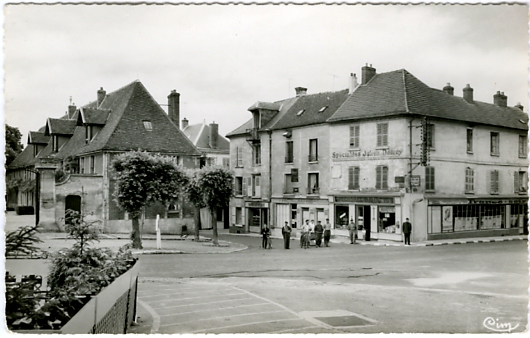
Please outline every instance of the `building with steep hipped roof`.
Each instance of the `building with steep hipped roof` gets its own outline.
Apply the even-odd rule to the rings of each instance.
[[[405,70],[377,74],[376,69],[367,65],[362,70],[361,83],[352,73],[349,90],[335,93],[344,95],[328,106],[322,99],[332,97],[325,93],[308,95],[305,88],[298,88],[296,97],[269,105],[254,105],[251,110],[253,118],[229,134],[231,142],[232,163],[240,188],[231,205],[232,220],[238,231],[258,231],[264,223],[278,230],[287,221],[296,229],[304,220],[331,221],[333,235],[347,235],[346,225],[352,221],[358,225],[362,238],[402,241],[401,226],[407,217],[413,224],[413,240],[508,235],[526,232],[528,164],[527,155],[528,117],[519,103],[514,107],[507,106],[507,96],[500,92],[493,95],[493,104],[473,100],[473,89],[467,84],[461,97],[454,95],[454,88],[448,84],[441,90],[429,87]],[[257,148],[261,159],[272,159],[265,164],[255,161]],[[268,120],[260,125],[261,116]]]
[[[38,205],[40,224],[50,229],[61,230],[64,223],[65,210],[70,209],[81,211],[88,219],[103,220],[105,231],[118,232],[130,232],[130,226],[127,215],[117,207],[112,195],[116,183],[111,172],[111,164],[116,155],[133,150],[140,150],[172,157],[180,165],[187,167],[196,167],[200,153],[179,128],[179,95],[174,91],[168,96],[169,114],[166,114],[140,81],[135,81],[109,94],[101,88],[97,93],[97,99],[79,108],[69,105],[67,114],[60,118],[48,118],[45,127],[38,132],[30,132],[26,152],[19,155],[8,169],[14,175],[21,169],[27,172],[40,171],[40,200]],[[177,219],[161,226],[163,231],[177,233],[180,225],[191,219],[190,210],[184,210],[180,207],[173,208],[169,216]],[[165,215],[165,206],[157,205],[146,210],[144,230],[148,231],[153,226],[157,214]],[[29,200],[22,203],[30,204]]]

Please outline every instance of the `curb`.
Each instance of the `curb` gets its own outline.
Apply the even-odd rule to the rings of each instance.
[[[495,239],[473,240],[464,240],[447,242],[435,243],[430,242],[426,243],[416,243],[409,246],[423,247],[430,246],[439,246],[446,245],[463,244],[486,243],[498,242],[513,241],[520,241],[518,240],[527,241],[529,238],[504,238],[500,239]],[[359,244],[363,245],[382,246],[405,246],[401,243],[379,243],[375,242],[371,243],[361,242]]]

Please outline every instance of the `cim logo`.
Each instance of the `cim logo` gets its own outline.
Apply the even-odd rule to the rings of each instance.
[[[513,327],[511,323],[504,323],[499,321],[499,319],[495,319],[491,317],[488,317],[484,320],[483,325],[484,327],[492,331],[499,332],[510,332],[516,329],[519,325],[520,324],[518,324],[514,326]]]

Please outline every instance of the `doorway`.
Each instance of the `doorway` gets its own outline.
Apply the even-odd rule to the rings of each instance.
[[[73,224],[74,222],[74,218],[78,220],[81,216],[81,197],[78,195],[68,195],[65,199],[65,223],[69,224]],[[78,214],[74,217],[68,213],[68,210],[71,210],[78,213]]]
[[[358,230],[365,230],[368,232],[370,232],[371,219],[371,215],[370,206],[357,206],[357,222]]]

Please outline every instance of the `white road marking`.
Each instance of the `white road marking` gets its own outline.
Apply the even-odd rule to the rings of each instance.
[[[191,311],[186,312],[174,313],[166,315],[161,315],[161,317],[168,317],[178,315],[188,314],[205,312],[222,310],[240,308],[245,307],[249,307],[261,305],[267,305],[270,303],[257,303],[253,304],[241,305],[229,307],[221,307],[203,310]],[[161,325],[164,326],[166,325]]]
[[[250,298],[233,298],[229,300],[224,300],[213,302],[207,302],[199,303],[187,304],[170,306],[158,307],[155,308],[157,309],[166,309],[170,308],[187,307],[197,305],[211,304],[228,302],[232,301],[241,300],[245,300]]]
[[[273,322],[282,322],[300,320],[300,318],[294,318],[290,319],[283,319],[271,321],[267,321],[253,322],[245,323],[236,325],[217,327],[207,329],[192,331],[189,333],[196,333],[209,331],[223,329],[238,327],[245,326],[260,324],[265,324]]]
[[[210,317],[201,319],[197,319],[192,321],[181,322],[169,324],[161,325],[164,327],[166,327],[180,325],[188,323],[194,323],[200,321],[206,321],[214,319],[231,318],[238,317],[255,315],[260,314],[265,314],[283,312],[283,310],[275,310],[277,311],[260,312],[248,313],[235,315],[231,315],[214,317]]]
[[[138,301],[142,307],[144,307],[149,313],[152,317],[153,319],[153,323],[151,327],[150,334],[153,334],[158,332],[160,325],[160,317],[155,310],[151,308],[148,304],[144,302],[140,299],[138,299]]]
[[[189,292],[183,293],[184,292],[181,292],[177,293],[170,293],[160,294],[152,295],[154,294],[143,296],[141,297],[146,298],[160,297],[162,296],[167,298],[168,296],[181,295],[185,295],[189,294]],[[179,300],[186,299],[191,299],[207,297],[212,297],[211,295],[207,295],[203,294],[206,292],[215,293],[217,292],[215,291],[220,292],[232,291],[230,290],[218,290],[210,291],[212,290],[208,291],[201,291],[202,295],[198,297],[184,298],[179,298]],[[231,294],[234,295],[236,294]]]

